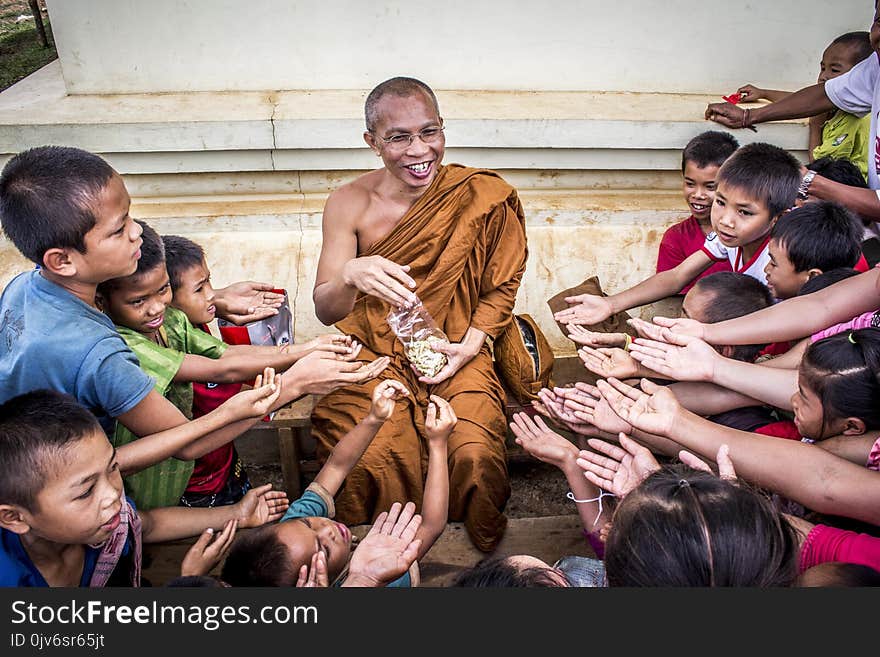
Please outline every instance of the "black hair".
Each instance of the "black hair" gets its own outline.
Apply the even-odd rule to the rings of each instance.
[[[136,271],[129,275],[105,281],[96,286],[99,295],[105,296],[110,292],[117,289],[122,285],[136,281],[145,274],[160,266],[165,266],[165,249],[162,239],[155,230],[142,220],[133,220],[143,228],[142,236],[141,256],[138,260]]]
[[[174,235],[163,235],[162,239],[165,247],[165,259],[172,290],[176,292],[181,287],[183,274],[187,271],[202,264],[205,259],[205,254],[203,249],[200,245],[185,237]]]
[[[863,175],[857,165],[850,160],[843,158],[839,158],[835,159],[830,156],[825,156],[806,165],[807,168],[813,170],[818,174],[834,182],[858,188],[867,188],[868,186]]]
[[[709,130],[699,134],[690,140],[683,149],[681,167],[683,173],[687,162],[693,162],[699,169],[710,165],[721,166],[739,147],[739,143],[733,135],[726,132]]]
[[[748,315],[773,305],[774,299],[768,287],[753,277],[738,272],[717,272],[696,281],[695,285],[701,292],[712,293],[712,302],[705,305],[705,315],[702,319],[706,323],[716,323]],[[731,358],[745,362],[753,362],[765,344],[753,344],[751,345],[735,345]]]
[[[831,201],[815,201],[793,209],[780,217],[771,231],[771,237],[786,250],[788,258],[798,273],[815,268],[825,271],[843,267],[854,267],[861,255],[861,241],[864,230],[860,220],[850,211],[838,203]]]
[[[0,221],[6,235],[23,255],[40,266],[45,252],[52,248],[71,248],[85,254],[85,235],[96,225],[94,206],[96,199],[115,173],[108,163],[97,155],[75,148],[56,146],[42,146],[20,152],[8,161],[0,174]]]
[[[196,575],[180,576],[172,579],[165,584],[166,587],[204,588],[224,588],[229,586],[220,579],[212,576],[204,575],[200,576]]]
[[[367,131],[373,132],[379,119],[378,114],[378,103],[384,96],[389,95],[400,97],[409,97],[415,95],[424,94],[431,102],[439,117],[439,106],[433,90],[425,83],[417,79],[409,77],[395,77],[378,84],[369,94],[365,102],[365,119]]]
[[[519,568],[506,557],[487,557],[471,568],[461,572],[452,583],[452,587],[485,588],[559,587],[570,586],[568,578],[561,571],[548,567],[537,567]]]
[[[663,587],[769,587],[790,586],[796,575],[799,550],[796,531],[765,497],[746,486],[682,464],[667,465],[650,475],[621,501],[614,515],[606,546],[605,559],[608,586]]]
[[[231,586],[288,587],[294,586],[298,578],[298,569],[293,568],[287,546],[279,540],[275,531],[277,522],[238,535],[234,541],[227,556],[221,571],[221,579]]]
[[[846,279],[857,275],[861,273],[850,267],[838,267],[824,272],[811,278],[805,282],[798,292],[797,296],[801,296],[819,291],[829,286]]]
[[[863,420],[868,430],[880,427],[880,330],[876,328],[866,328],[853,331],[845,331],[812,343],[805,351],[799,370],[799,382],[808,386],[820,399],[823,411],[822,434],[828,421],[852,417]],[[815,440],[822,437],[809,436]]]
[[[867,565],[847,562],[823,562],[812,567],[801,573],[795,582],[795,586],[808,587],[880,587],[880,571]]]
[[[756,142],[742,147],[727,159],[720,169],[716,181],[744,191],[768,207],[771,218],[776,217],[794,205],[799,185],[801,181],[800,165],[795,157],[783,149],[768,143]]]
[[[32,511],[37,510],[37,497],[60,460],[84,438],[91,433],[103,433],[102,428],[94,415],[76,401],[72,396],[51,390],[41,389],[17,396],[0,405],[0,461],[3,465],[3,475],[0,479],[0,503],[17,505]]]
[[[853,31],[841,35],[835,38],[829,45],[843,44],[853,49],[856,58],[854,63],[860,62],[873,54],[873,49],[871,45],[869,32],[865,31]]]

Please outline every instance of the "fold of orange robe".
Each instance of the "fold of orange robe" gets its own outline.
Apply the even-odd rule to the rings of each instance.
[[[429,394],[436,394],[450,401],[459,420],[449,439],[450,502],[449,521],[463,521],[474,544],[483,551],[493,550],[507,526],[503,511],[510,493],[505,450],[506,428],[503,391],[495,373],[488,344],[452,377],[432,387],[421,383],[407,362],[402,345],[385,320],[391,307],[374,296],[360,295],[351,313],[335,326],[363,343],[362,361],[386,354],[393,360],[379,378],[400,380],[410,390],[410,398],[401,400],[343,486],[336,501],[337,518],[350,525],[370,522],[395,501],[421,504],[427,465],[424,420]],[[523,210],[515,190],[494,172],[451,164],[440,168],[435,180],[390,233],[358,256],[378,255],[411,267],[409,273],[417,284],[416,292],[428,311],[452,342],[460,342],[471,325],[494,339],[511,320],[515,297],[526,265],[527,251]],[[347,387],[323,397],[312,413],[312,426],[321,462],[325,462],[334,445],[369,412],[371,393],[377,383]]]

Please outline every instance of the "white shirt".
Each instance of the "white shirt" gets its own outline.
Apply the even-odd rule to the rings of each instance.
[[[715,232],[710,232],[706,237],[702,250],[705,254],[715,261],[721,261],[728,260],[734,272],[740,273],[750,276],[767,285],[764,269],[770,260],[768,245],[770,240],[769,232],[760,247],[749,261],[743,262],[742,247],[728,248],[721,243]]]
[[[878,116],[880,109],[880,62],[876,53],[872,53],[869,57],[860,62],[849,71],[826,82],[824,87],[825,93],[834,105],[843,110],[860,117],[871,112],[868,162],[868,186],[880,195],[880,167],[880,147],[877,134]],[[880,234],[880,227],[875,221],[866,232],[870,234]]]

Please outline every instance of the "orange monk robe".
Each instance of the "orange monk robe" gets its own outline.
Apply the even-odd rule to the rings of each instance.
[[[505,450],[506,427],[503,390],[495,374],[488,344],[451,378],[435,386],[422,385],[409,365],[400,343],[385,320],[391,307],[376,297],[361,295],[350,314],[336,326],[364,344],[363,361],[385,354],[393,359],[380,378],[401,380],[412,396],[397,403],[393,416],[387,421],[347,480],[336,501],[337,517],[347,524],[367,524],[394,502],[412,501],[421,506],[427,463],[424,422],[429,393],[449,400],[459,420],[449,440],[450,497],[449,520],[463,521],[475,545],[486,552],[494,548],[507,526],[503,510],[510,493]],[[515,298],[526,264],[527,250],[523,211],[515,189],[492,171],[449,165],[440,168],[437,178],[392,231],[360,256],[378,255],[411,267],[409,273],[417,284],[416,291],[428,311],[452,342],[460,342],[471,325],[494,339],[511,319]],[[322,463],[342,436],[369,412],[371,393],[377,382],[341,389],[323,398],[313,411],[312,425]]]

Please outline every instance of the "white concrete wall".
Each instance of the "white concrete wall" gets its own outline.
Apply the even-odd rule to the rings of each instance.
[[[612,3],[605,0],[447,0],[443,3],[367,2],[355,0],[47,0],[69,94],[223,90],[316,89],[368,89],[391,75],[411,75],[423,79],[437,89],[482,89],[729,92],[747,81],[773,88],[798,88],[815,81],[821,52],[833,37],[848,31],[869,29],[873,11],[869,0],[772,0],[730,3],[725,0],[620,0]]]

